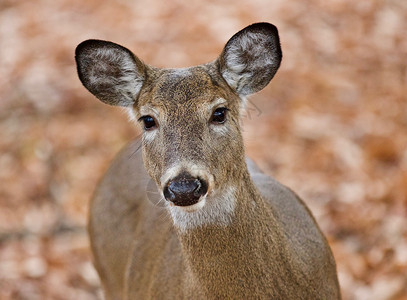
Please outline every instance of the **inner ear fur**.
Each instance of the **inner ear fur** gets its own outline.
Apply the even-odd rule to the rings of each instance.
[[[265,87],[275,75],[280,65],[282,57],[282,53],[277,28],[273,25],[269,23],[255,23],[245,28],[234,35],[226,44],[219,58],[220,73],[230,87],[236,91],[239,96],[247,96],[259,91]]]
[[[107,104],[126,107],[134,105],[144,81],[145,65],[128,49],[112,42],[97,40],[87,40],[78,45],[75,52],[75,57],[79,77],[83,85],[94,95],[100,100]]]

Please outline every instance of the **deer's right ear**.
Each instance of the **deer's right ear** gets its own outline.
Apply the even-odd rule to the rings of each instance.
[[[94,95],[100,100],[110,105],[125,106],[130,106],[134,105],[143,84],[144,80],[145,65],[129,50],[117,44],[110,42],[98,40],[87,40],[78,45],[75,52],[75,56],[79,78],[84,86]]]

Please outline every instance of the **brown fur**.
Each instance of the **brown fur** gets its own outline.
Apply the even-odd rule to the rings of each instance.
[[[143,135],[142,152],[137,150],[141,142],[130,143],[117,157],[97,188],[91,204],[89,229],[96,267],[102,280],[107,299],[340,299],[335,262],[328,244],[304,203],[290,190],[262,173],[249,159],[246,163],[239,119],[243,96],[262,89],[275,74],[281,59],[277,30],[271,24],[259,23],[248,27],[237,34],[229,41],[218,60],[208,64],[183,70],[153,68],[143,64],[127,50],[116,53],[120,47],[104,42],[93,41],[78,46],[77,55],[79,75],[85,86],[100,99],[106,103],[131,107],[133,114],[138,118],[146,114],[154,116],[158,127]],[[235,187],[233,198],[236,202],[228,224],[215,222],[183,228],[168,214],[169,204],[163,208],[155,206],[148,199],[146,188],[151,176],[160,191],[163,186],[162,177],[170,168],[179,165],[188,172],[191,165],[197,165],[202,173],[214,181],[210,183],[206,207],[215,207],[216,202],[232,200],[218,196],[229,187]],[[227,120],[223,125],[211,125],[212,104],[220,98],[225,99],[223,106],[228,107]],[[102,67],[93,68],[103,56],[109,66],[116,63],[116,77]],[[127,89],[127,82],[134,77],[143,85],[139,88]],[[98,58],[98,48],[115,48],[115,55],[108,58],[110,50]],[[126,96],[117,84],[125,86]],[[127,69],[131,61],[135,72]],[[100,78],[94,80],[95,71]]]

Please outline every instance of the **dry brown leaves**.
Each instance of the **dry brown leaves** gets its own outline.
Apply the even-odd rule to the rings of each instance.
[[[298,192],[307,202],[329,240],[335,255],[344,299],[407,299],[407,38],[407,3],[395,0],[352,1],[346,0],[269,1],[265,0],[223,1],[110,1],[48,0],[24,1],[4,0],[0,5],[0,299],[100,299],[99,281],[92,266],[85,227],[88,201],[99,178],[116,152],[138,133],[121,112],[102,105],[86,92],[77,79],[73,55],[75,45],[88,38],[108,39],[127,46],[147,62],[156,66],[178,67],[204,63],[216,57],[229,37],[241,28],[253,22],[270,21],[279,27],[284,55],[282,67],[268,88],[252,98],[243,125],[248,154],[269,173]]]

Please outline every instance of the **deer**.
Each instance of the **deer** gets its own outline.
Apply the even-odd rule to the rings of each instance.
[[[239,31],[227,42],[218,58],[209,63],[187,68],[158,68],[146,64],[128,49],[112,42],[99,40],[87,40],[79,44],[74,52],[79,79],[87,90],[106,104],[123,107],[134,121],[142,127],[141,139],[129,142],[118,154],[97,187],[90,203],[88,229],[95,268],[98,272],[106,299],[341,299],[335,261],[328,242],[305,203],[290,189],[264,173],[245,153],[240,118],[249,96],[263,89],[275,75],[283,59],[277,27],[269,23],[255,23]],[[160,206],[152,202],[146,191],[146,183],[153,180]]]

